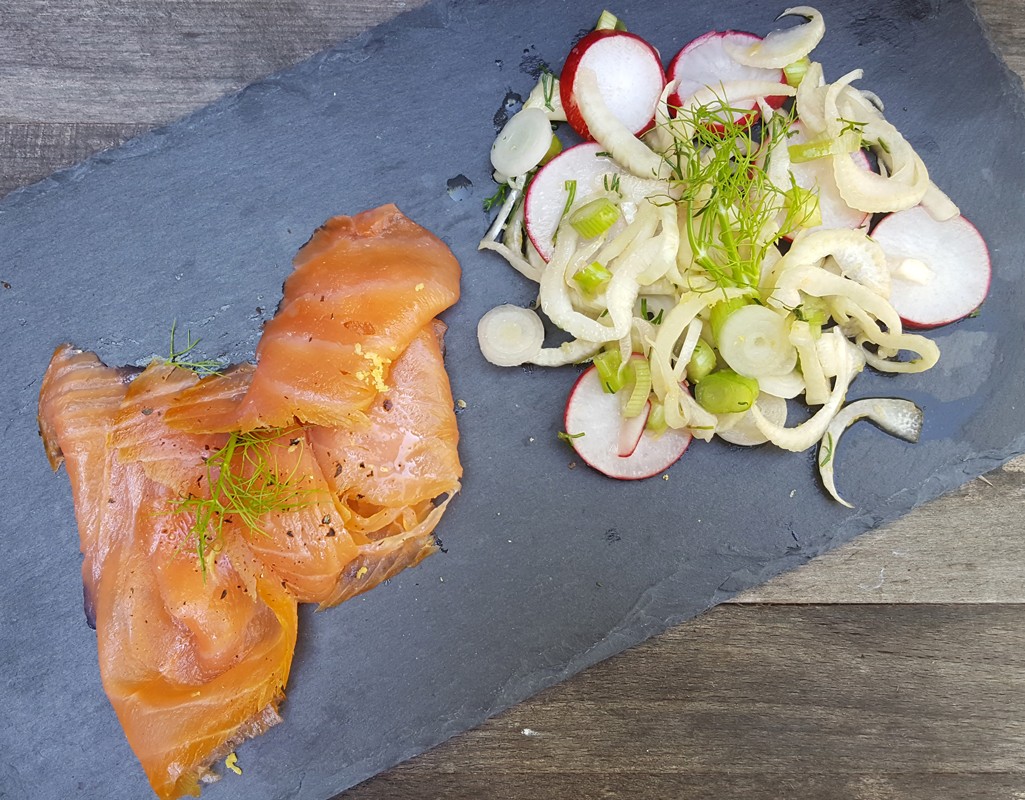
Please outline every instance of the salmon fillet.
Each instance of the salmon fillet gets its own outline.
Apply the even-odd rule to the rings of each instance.
[[[391,365],[423,327],[458,299],[460,267],[448,248],[438,239],[389,205],[350,217],[335,217],[324,224],[294,258],[294,272],[287,278],[278,314],[267,323],[256,352],[257,366],[239,411],[238,429],[246,431],[259,427],[288,427],[294,420],[324,426],[344,425],[360,417],[387,384]]]
[[[265,326],[256,365],[242,364],[205,378],[159,359],[144,369],[110,369],[95,355],[62,344],[55,352],[42,382],[38,418],[46,455],[55,471],[63,462],[69,474],[79,527],[87,616],[97,632],[100,671],[105,691],[157,796],[164,800],[198,792],[213,763],[278,721],[297,635],[297,603],[334,605],[373,587],[437,550],[434,530],[461,481],[458,434],[442,348],[443,325],[434,316],[458,298],[459,267],[445,245],[390,206],[351,217],[334,217],[296,255],[278,315]]]

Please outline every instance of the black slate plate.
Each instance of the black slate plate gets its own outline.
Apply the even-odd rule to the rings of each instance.
[[[569,470],[572,454],[554,438],[574,371],[498,370],[484,363],[474,343],[475,320],[495,302],[529,302],[532,290],[499,261],[474,250],[485,224],[479,202],[491,191],[486,154],[509,93],[527,93],[539,60],[558,66],[573,39],[595,19],[601,6],[554,1],[496,4],[449,0],[410,14],[172,125],[5,199],[0,211],[0,327],[6,375],[0,387],[4,555],[0,571],[0,689],[7,722],[0,731],[0,798],[147,797],[149,790],[99,685],[93,634],[82,621],[77,541],[67,480],[50,475],[35,431],[38,382],[53,347],[64,339],[95,350],[110,363],[138,362],[165,351],[171,320],[203,337],[206,355],[250,358],[263,319],[272,312],[292,254],[323,219],[391,201],[448,241],[464,265],[464,300],[449,315],[448,357],[455,395],[468,405],[460,415],[466,481],[441,530],[447,551],[372,593],[320,616],[304,613],[284,724],[239,750],[245,774],[206,789],[206,798],[324,798],[487,717],[534,692],[951,488],[1025,450],[1022,326],[1023,105],[1020,85],[993,54],[970,7],[961,2],[822,2],[829,33],[817,52],[831,78],[858,66],[932,170],[986,237],[994,254],[995,284],[981,315],[935,334],[945,354],[938,369],[918,377],[859,377],[851,396],[911,396],[927,410],[923,442],[912,448],[865,426],[848,434],[837,481],[859,508],[851,512],[828,501],[813,478],[813,456],[699,444],[662,480],[617,484],[583,468]],[[689,39],[713,27],[770,30],[772,11],[764,3],[696,1],[667,17],[664,3],[622,2],[616,10],[668,56]],[[447,191],[460,175],[473,187]]]

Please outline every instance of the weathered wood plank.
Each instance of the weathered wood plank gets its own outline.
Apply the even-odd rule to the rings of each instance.
[[[423,4],[426,0],[348,0],[343,4],[322,0],[297,3],[278,0],[134,0],[129,3],[111,3],[100,0],[64,0],[42,3],[31,0],[5,0],[0,11],[0,120],[22,122],[165,123],[379,23]]]
[[[545,796],[621,798],[635,797],[852,798],[914,798],[1015,797],[1007,789],[1025,789],[1025,617],[1015,605],[852,606],[725,606],[593,668],[423,756],[344,794],[346,800],[427,797],[500,799]]]
[[[150,129],[150,124],[88,123],[0,123],[0,197],[17,188],[40,180],[59,169],[71,166],[98,152],[115,146]]]
[[[954,493],[922,506],[906,516],[744,594],[733,601],[741,603],[874,603],[1025,602],[1025,458],[1020,458]]]
[[[979,15],[998,50],[1011,69],[1021,76],[1025,77],[1025,38],[1022,34],[1025,27],[1025,0],[975,0]]]

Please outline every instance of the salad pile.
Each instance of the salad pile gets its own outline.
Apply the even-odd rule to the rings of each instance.
[[[811,6],[784,10],[804,22],[764,36],[732,31],[706,33],[683,48],[664,71],[659,52],[608,12],[571,50],[559,76],[545,71],[524,105],[499,134],[490,153],[502,207],[479,247],[497,252],[538,287],[538,307],[568,338],[558,346],[545,346],[545,326],[536,310],[502,304],[480,320],[477,336],[486,359],[499,366],[592,364],[579,378],[567,402],[564,433],[584,461],[611,477],[633,479],[661,473],[681,456],[694,437],[801,451],[819,445],[822,480],[834,499],[833,465],[839,436],[854,420],[869,418],[894,435],[915,441],[922,427],[922,412],[910,401],[883,398],[844,403],[850,383],[866,366],[888,373],[925,372],[941,355],[931,338],[907,330],[949,323],[975,312],[989,291],[990,265],[985,242],[934,182],[921,158],[886,116],[878,96],[856,87],[860,69],[827,83],[822,66],[809,57],[826,32],[822,15]],[[788,402],[800,397],[813,412],[806,420],[787,427]],[[566,149],[553,129],[565,121],[583,142]]]

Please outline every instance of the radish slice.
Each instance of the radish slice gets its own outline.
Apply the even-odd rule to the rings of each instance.
[[[842,228],[856,229],[862,226],[870,216],[867,212],[850,208],[842,197],[836,183],[832,162],[828,157],[799,163],[791,162],[790,170],[798,186],[813,191],[817,194],[822,221],[820,225],[806,230]],[[791,128],[792,134],[787,141],[788,145],[803,144],[810,141],[806,127],[797,121]],[[871,170],[870,162],[863,150],[858,150],[850,156],[858,166],[867,171]]]
[[[736,445],[745,446],[754,446],[765,443],[769,440],[758,428],[752,415],[747,412],[735,415],[737,419],[729,427],[715,431],[717,435],[726,441]],[[770,423],[783,427],[787,418],[787,405],[785,399],[761,392],[756,400],[755,404]]]
[[[913,443],[918,441],[923,426],[923,411],[911,401],[889,398],[869,398],[853,402],[844,407],[832,420],[820,442],[818,459],[820,476],[826,489],[832,497],[845,506],[853,508],[852,504],[840,497],[835,487],[834,472],[836,453],[841,436],[848,427],[860,419],[867,418],[887,433]]]
[[[936,220],[921,206],[890,214],[877,225],[872,236],[885,252],[891,267],[890,303],[908,326],[922,328],[936,327],[964,318],[980,306],[988,293],[991,277],[990,256],[984,240],[975,227],[961,215],[942,221]]]
[[[480,320],[477,327],[478,341],[482,353],[489,362],[498,366],[516,366],[527,362],[534,358],[542,349],[544,334],[543,324],[539,316],[532,310],[512,305],[500,305],[487,312]]]
[[[548,152],[552,144],[553,134],[550,121],[543,110],[536,108],[524,108],[508,121],[496,139],[491,150],[491,161],[496,171],[508,176],[516,176],[525,174],[537,166]]]
[[[564,65],[560,81],[560,94],[569,124],[583,138],[592,139],[574,94],[574,85],[580,68],[591,69],[596,75],[599,88],[604,103],[617,119],[635,135],[641,134],[654,124],[655,110],[666,81],[658,51],[637,35],[625,31],[601,30],[588,33],[571,50]]]
[[[576,452],[589,466],[610,477],[627,480],[643,479],[662,472],[678,460],[686,450],[692,438],[686,431],[670,429],[657,438],[650,434],[642,434],[629,456],[620,456],[620,442],[623,424],[620,410],[621,402],[617,395],[604,392],[597,369],[592,366],[581,375],[570,393],[565,412],[565,429]]]
[[[621,175],[625,174],[623,169],[610,159],[601,155],[601,146],[594,143],[585,143],[565,150],[538,171],[528,188],[525,200],[524,210],[527,233],[536,250],[546,262],[550,260],[555,248],[553,239],[564,212],[569,194],[566,188],[566,181],[576,181],[574,204],[579,204],[602,194],[604,176]]]
[[[650,402],[645,402],[642,412],[638,415],[630,418],[622,418],[621,423],[618,450],[618,455],[625,458],[631,456],[635,452],[643,434],[652,408]]]
[[[718,351],[725,362],[739,374],[756,379],[766,376],[781,376],[790,373],[797,365],[797,351],[790,341],[785,317],[780,313],[768,307],[753,304],[743,306],[729,314],[721,326],[718,338]]]
[[[759,37],[750,33],[735,31],[711,31],[685,45],[672,60],[667,71],[669,81],[677,83],[676,89],[669,95],[668,102],[671,107],[680,108],[700,89],[708,87],[714,91],[726,83],[740,81],[757,81],[784,82],[782,70],[745,66],[733,59],[725,49],[726,42],[740,46],[762,41]],[[735,122],[753,119],[757,110],[757,103],[748,101],[745,106],[750,112],[734,114]],[[785,96],[767,98],[770,106],[777,108],[781,105]],[[729,105],[735,105],[727,96],[726,100]]]
[[[764,39],[753,44],[741,45],[727,45],[727,51],[734,59],[743,64],[756,67],[771,68],[783,68],[809,55],[822,39],[826,30],[822,14],[812,7],[799,6],[787,9],[779,16],[797,15],[806,17],[808,22],[792,28],[770,32]]]

